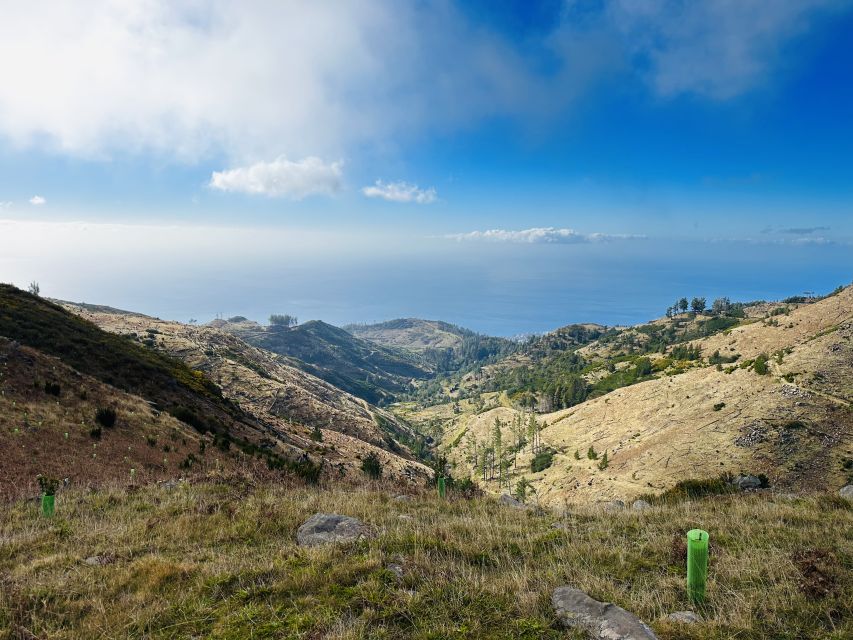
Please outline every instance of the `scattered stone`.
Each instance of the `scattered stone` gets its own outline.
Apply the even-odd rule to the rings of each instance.
[[[578,628],[584,630],[597,640],[657,640],[657,637],[649,627],[632,614],[614,604],[599,602],[578,589],[568,586],[556,588],[552,596],[552,603],[562,624],[569,628]]]
[[[167,491],[171,491],[178,487],[178,483],[172,480],[168,480],[170,481],[162,482],[161,487]]]
[[[394,575],[398,581],[403,579],[404,571],[403,567],[399,564],[391,563],[386,566],[386,570]]]
[[[624,502],[620,500],[613,500],[603,504],[604,511],[609,512],[615,512],[624,510],[625,506]]]
[[[404,521],[413,521],[414,519],[411,515],[405,514],[400,514],[399,516],[398,514],[398,519]]]
[[[762,482],[758,477],[750,475],[746,475],[744,476],[739,476],[734,479],[733,484],[736,486],[742,491],[752,490],[761,488]]]
[[[92,556],[85,558],[84,563],[91,566],[102,566],[110,564],[114,561],[114,556],[107,554],[103,555],[98,555]]]
[[[410,496],[402,494],[394,497],[394,500],[400,502],[411,502],[412,500],[411,496]]]
[[[524,504],[515,498],[507,494],[502,494],[499,499],[499,502],[503,505],[519,509],[523,509],[526,508]]]
[[[853,484],[844,486],[840,489],[839,494],[843,498],[853,501]]]
[[[676,611],[667,616],[668,619],[675,622],[685,624],[693,624],[701,622],[703,620],[697,614],[691,611]]]
[[[374,537],[375,534],[371,527],[352,517],[336,514],[317,513],[312,516],[297,529],[297,543],[302,546],[315,546],[327,544],[352,542],[367,538]]]
[[[652,506],[649,502],[641,499],[633,501],[632,508],[633,510],[642,511],[648,509]]]

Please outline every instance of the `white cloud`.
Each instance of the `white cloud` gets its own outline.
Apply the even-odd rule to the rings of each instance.
[[[13,203],[12,201],[0,201],[0,210],[4,210],[8,209],[12,207]]]
[[[435,188],[421,189],[416,185],[406,183],[402,181],[386,183],[378,179],[373,186],[363,187],[362,192],[365,196],[373,198],[381,198],[388,201],[406,203],[429,204],[435,202],[437,198],[437,194]]]
[[[590,86],[616,69],[643,74],[661,96],[692,92],[716,98],[730,97],[757,84],[775,64],[786,41],[808,28],[816,9],[844,4],[839,0],[685,2],[681,0],[614,0],[593,12],[583,3],[567,3],[560,27],[537,42],[518,44],[466,18],[453,2],[396,2],[392,0],[327,0],[323,2],[243,2],[239,0],[148,0],[141,2],[86,0],[62,3],[30,0],[3,4],[0,40],[15,56],[0,56],[0,135],[19,147],[42,146],[68,154],[88,157],[149,151],[191,160],[220,154],[241,165],[286,153],[291,157],[343,157],[364,145],[393,146],[424,133],[445,132],[494,116],[522,116],[540,125],[543,114],[559,114]]]
[[[43,197],[39,195],[34,195],[33,197],[29,199],[29,203],[35,206],[38,206],[43,205],[46,203],[46,199]]]
[[[284,196],[294,199],[301,199],[307,196],[318,194],[331,195],[337,192],[341,187],[342,161],[327,163],[316,157],[309,157],[293,162],[282,156],[271,162],[260,162],[244,167],[240,167],[213,173],[208,186],[218,190],[276,197]]]
[[[683,93],[695,93],[715,99],[731,98],[766,80],[767,74],[781,54],[782,43],[807,31],[814,16],[821,11],[844,6],[846,0],[799,0],[795,2],[756,0],[724,0],[712,2],[685,2],[681,0],[616,0],[608,5],[604,15],[607,27],[614,29],[629,54],[636,59],[653,88],[662,96],[673,96]]]
[[[613,240],[642,239],[646,236],[622,234],[607,234],[599,233],[585,234],[566,228],[544,227],[546,228],[533,228],[522,230],[510,230],[496,229],[455,234],[448,234],[445,238],[461,241],[486,241],[497,242],[561,244],[578,244],[594,242],[604,242]]]

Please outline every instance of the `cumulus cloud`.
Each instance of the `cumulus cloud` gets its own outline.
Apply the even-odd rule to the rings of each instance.
[[[498,229],[446,235],[445,238],[461,241],[487,241],[496,242],[560,244],[579,244],[595,242],[605,242],[615,240],[638,239],[645,238],[645,236],[624,234],[608,234],[598,233],[584,234],[571,229],[565,228],[544,227],[521,230],[508,230]]]
[[[282,156],[270,162],[260,162],[244,167],[235,168],[213,173],[209,183],[210,187],[222,191],[298,199],[317,194],[332,195],[341,189],[342,161],[327,163],[319,158],[311,156],[298,161],[291,161]]]
[[[43,197],[39,195],[34,195],[33,197],[29,199],[29,203],[35,206],[38,206],[43,205],[46,203],[46,199]]]
[[[416,185],[406,183],[402,181],[386,183],[378,179],[373,186],[363,187],[362,192],[365,196],[373,198],[380,198],[389,201],[403,203],[429,204],[435,202],[437,198],[437,194],[435,188],[421,189]]]
[[[839,0],[685,2],[681,0],[615,0],[590,9],[587,3],[566,3],[555,31],[522,46],[484,24],[474,24],[451,2],[404,3],[391,0],[344,0],[248,3],[237,0],[116,2],[112,0],[81,0],[71,3],[32,0],[4,5],[0,40],[17,55],[0,57],[0,134],[20,146],[46,146],[67,154],[98,157],[115,152],[151,151],[191,159],[220,153],[240,164],[286,152],[291,157],[342,157],[353,148],[466,126],[491,116],[513,116],[539,122],[542,113],[559,113],[590,86],[614,70],[641,75],[663,97],[692,92],[715,98],[732,97],[762,81],[784,50],[784,42],[806,30],[819,9],[844,4]]]

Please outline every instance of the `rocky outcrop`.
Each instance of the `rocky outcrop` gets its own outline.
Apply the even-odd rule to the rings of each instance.
[[[563,586],[556,589],[552,596],[552,602],[558,617],[564,626],[584,630],[597,640],[655,640],[658,638],[649,627],[628,611],[610,603],[599,602],[578,589],[568,586]]]
[[[337,514],[331,514],[317,513],[312,516],[297,529],[297,543],[302,546],[315,546],[339,543],[348,543],[375,536],[373,529],[356,518]]]

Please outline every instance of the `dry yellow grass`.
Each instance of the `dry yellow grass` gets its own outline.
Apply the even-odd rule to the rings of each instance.
[[[829,497],[790,499],[769,495],[733,496],[653,507],[643,512],[606,513],[590,507],[572,506],[563,516],[504,508],[488,499],[438,501],[431,493],[401,503],[380,489],[322,490],[293,486],[260,486],[233,476],[216,483],[179,486],[172,491],[150,488],[129,493],[118,489],[93,493],[61,492],[55,519],[41,519],[32,501],[0,506],[0,638],[86,639],[91,638],[563,638],[548,601],[553,587],[568,583],[623,606],[651,624],[662,639],[850,638],[853,633],[853,547],[853,511],[849,502]],[[705,621],[691,627],[666,621],[666,614],[689,608],[684,589],[683,533],[698,525],[710,531],[712,542],[708,602],[695,609]],[[351,514],[374,526],[379,537],[350,546],[304,549],[295,545],[295,530],[308,516],[317,511]],[[392,561],[403,566],[404,577],[398,582],[385,566]],[[84,558],[102,557],[103,565],[85,564]]]
[[[695,342],[706,358],[718,350],[722,355],[741,354],[738,363],[718,368],[707,363],[649,381],[622,388],[568,409],[537,416],[549,426],[542,431],[542,444],[555,450],[554,465],[542,472],[531,474],[529,447],[518,458],[511,485],[523,475],[532,482],[542,503],[556,506],[567,500],[592,502],[615,499],[629,500],[640,494],[665,490],[684,478],[717,476],[723,473],[765,473],[775,485],[792,490],[838,489],[847,480],[842,461],[853,457],[853,288],[849,287],[838,294],[763,321],[757,321]],[[461,403],[462,414],[455,414],[450,404],[418,410],[403,406],[404,415],[421,425],[431,422],[443,423],[442,445],[460,475],[476,474],[466,452],[475,439],[480,445],[489,442],[496,417],[505,423],[504,444],[513,440],[508,425],[519,411],[503,405],[477,414],[471,403]],[[764,353],[770,356],[767,376],[738,365]],[[598,461],[587,459],[586,452],[591,445],[599,454],[608,451],[609,467],[599,470]],[[482,488],[496,492],[506,490],[489,481]]]

